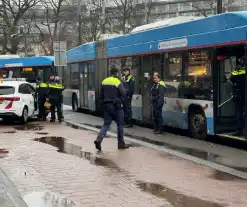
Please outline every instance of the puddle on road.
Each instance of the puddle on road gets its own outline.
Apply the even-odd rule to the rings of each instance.
[[[7,155],[8,157],[9,151],[3,148],[0,148],[0,158],[5,158]]]
[[[215,159],[221,156],[218,155],[213,153],[212,153],[196,149],[190,148],[182,147],[166,144],[164,144],[164,146],[165,148],[181,152],[186,154],[189,155],[202,159],[207,160],[213,162],[215,162]]]
[[[229,174],[224,172],[218,171],[215,170],[209,177],[217,180],[225,181],[229,181],[242,180],[247,181],[243,178],[242,178]]]
[[[163,198],[170,202],[173,206],[174,207],[223,207],[223,205],[222,205],[208,201],[203,200],[198,198],[192,197],[187,196],[177,192],[177,191],[167,188],[164,186],[159,184],[153,183],[149,183],[145,182],[137,181],[137,186],[143,191],[151,194],[158,197]]]
[[[65,197],[61,197],[60,195],[52,193],[44,192],[33,192],[29,194],[25,196],[24,196],[23,200],[24,200],[28,207],[76,207],[76,205],[73,201],[69,200]]]
[[[42,137],[40,138],[35,138],[34,141],[41,142],[47,144],[48,144],[57,148],[59,153],[63,153],[73,155],[84,159],[89,160],[90,163],[97,166],[101,166],[118,171],[122,171],[118,166],[117,164],[110,160],[105,158],[98,157],[94,155],[90,152],[82,151],[82,147],[77,145],[76,145],[66,142],[66,139],[62,137]]]
[[[44,127],[39,125],[33,124],[28,124],[26,125],[13,127],[17,130],[24,131],[38,131],[43,130]]]
[[[7,132],[2,132],[8,134],[13,134],[17,132],[15,131],[5,131]]]

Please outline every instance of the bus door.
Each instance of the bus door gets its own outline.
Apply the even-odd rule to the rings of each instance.
[[[86,63],[82,64],[80,64],[80,92],[81,104],[82,108],[88,108],[88,64]]]
[[[79,64],[80,78],[79,90],[80,96],[80,105],[83,109],[84,105],[84,64]]]
[[[84,88],[83,86],[84,90],[83,92],[84,94],[84,107],[87,108],[88,108],[88,76],[89,66],[87,62],[85,65],[84,63],[84,82],[83,80],[84,84]]]
[[[142,57],[142,81],[143,85],[142,86],[142,95],[143,117],[143,121],[146,122],[151,122],[152,118],[151,108],[152,110],[151,95],[152,77],[152,57],[151,55],[147,55]]]
[[[232,98],[232,84],[230,81],[231,72],[236,68],[237,51],[240,49],[236,48],[219,48],[216,53],[216,70],[214,70],[214,104],[215,110],[214,114],[215,124],[215,133],[218,134],[222,133],[226,134],[230,134],[235,132],[236,128],[235,104]],[[236,50],[236,53],[233,52]]]

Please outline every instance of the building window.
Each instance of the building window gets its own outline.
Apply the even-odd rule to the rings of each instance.
[[[74,89],[79,89],[79,64],[71,64],[71,88]]]
[[[181,89],[180,94],[181,97],[186,98],[193,99],[206,100],[210,100],[212,96],[212,92],[213,88],[212,87],[211,66],[211,61],[210,56],[208,51],[193,51],[185,54],[185,68],[183,81],[181,83],[179,88]]]
[[[179,12],[178,11],[178,4],[177,3],[175,4],[170,4],[169,7],[169,13]]]

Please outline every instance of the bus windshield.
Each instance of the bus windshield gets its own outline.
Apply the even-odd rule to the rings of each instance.
[[[50,74],[55,75],[55,69],[51,66],[43,66],[41,67],[25,67],[5,68],[1,68],[0,71],[1,75],[2,73],[3,78],[7,78],[9,75],[9,71],[12,71],[13,73],[12,78],[24,78],[28,81],[26,82],[35,83],[36,83],[36,79],[38,75],[42,74],[42,77],[41,77],[45,82],[49,81]]]

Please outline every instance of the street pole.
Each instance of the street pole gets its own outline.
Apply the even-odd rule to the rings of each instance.
[[[105,15],[106,1],[107,0],[102,0],[102,34],[105,34],[105,18],[106,20]]]
[[[219,14],[223,13],[223,11],[222,0],[217,0],[217,14]]]
[[[148,24],[148,1],[146,1],[145,4],[145,24]]]
[[[79,23],[78,28],[78,32],[79,34],[78,35],[79,45],[83,44],[82,43],[82,27],[81,23],[82,25],[81,12],[81,0],[78,0],[78,25]]]
[[[24,52],[26,58],[27,56],[27,35],[28,34],[24,33],[24,43],[25,51]]]

